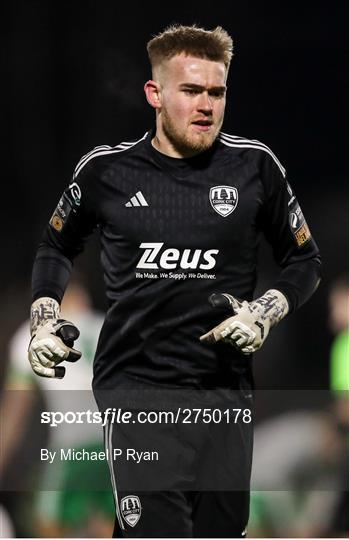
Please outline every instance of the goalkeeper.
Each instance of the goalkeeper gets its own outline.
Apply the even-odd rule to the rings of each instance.
[[[74,324],[60,320],[60,306],[75,257],[82,251],[86,240],[98,227],[101,241],[101,256],[109,307],[100,336],[94,363],[93,389],[100,409],[119,406],[120,389],[137,390],[142,400],[144,387],[158,399],[160,389],[166,393],[161,403],[171,400],[178,389],[186,390],[201,407],[212,407],[225,400],[241,409],[251,406],[252,354],[262,346],[272,328],[311,297],[319,282],[320,255],[295,195],[286,178],[285,169],[269,147],[256,140],[227,134],[221,131],[225,108],[228,70],[232,56],[232,39],[221,27],[209,31],[195,27],[171,27],[148,42],[147,47],[153,75],[144,86],[147,101],[156,112],[156,126],[139,139],[114,146],[99,146],[82,157],[51,218],[38,250],[33,271],[32,338],[28,356],[36,374],[62,378],[65,361],[77,361],[79,354],[72,345],[77,334]],[[152,433],[126,433],[127,426],[106,426],[105,437],[110,452],[130,436],[135,449],[147,450],[145,440],[160,454],[160,462],[132,468],[132,464],[109,462],[116,507],[115,536],[242,537],[248,520],[252,438],[251,424],[228,426],[226,431],[212,425],[198,426],[187,432],[178,424],[179,435],[154,423]],[[257,255],[261,233],[271,245],[281,273],[270,289],[258,299],[253,300],[257,276]],[[194,390],[203,391],[198,402]]]

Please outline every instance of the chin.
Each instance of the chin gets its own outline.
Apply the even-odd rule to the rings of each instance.
[[[188,138],[186,141],[188,149],[190,149],[196,151],[204,151],[210,148],[214,142],[216,138],[217,134],[215,133],[202,133],[204,134],[199,134],[193,137]]]
[[[209,149],[213,144],[217,136],[219,131],[217,128],[207,132],[198,132],[190,129],[184,130],[179,130],[169,121],[162,126],[167,137],[171,142],[174,148],[184,155],[189,154],[194,154],[202,152]]]

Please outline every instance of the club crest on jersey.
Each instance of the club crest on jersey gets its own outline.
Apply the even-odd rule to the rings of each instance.
[[[220,215],[223,217],[226,217],[232,213],[235,209],[237,205],[238,201],[238,192],[236,188],[231,186],[226,186],[215,186],[210,189],[209,197],[212,208]]]
[[[131,495],[126,497],[122,498],[121,503],[121,513],[126,523],[132,527],[136,525],[140,518],[141,514],[141,505],[140,500],[138,496]]]

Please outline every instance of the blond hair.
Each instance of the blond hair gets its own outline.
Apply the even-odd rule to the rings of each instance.
[[[150,62],[153,71],[164,60],[168,60],[178,54],[184,53],[187,55],[224,63],[228,72],[233,53],[233,40],[225,30],[219,26],[212,30],[206,30],[195,25],[190,26],[176,25],[171,25],[162,32],[150,40],[147,44],[147,49]]]

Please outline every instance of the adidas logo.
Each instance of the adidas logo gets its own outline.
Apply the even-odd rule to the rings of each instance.
[[[141,191],[138,191],[125,205],[126,207],[149,206]]]

